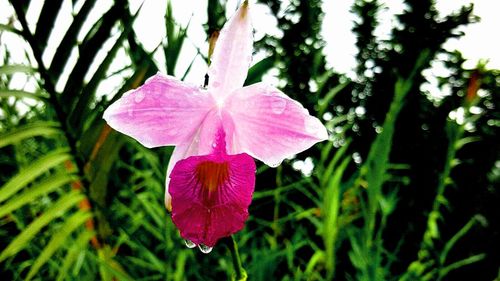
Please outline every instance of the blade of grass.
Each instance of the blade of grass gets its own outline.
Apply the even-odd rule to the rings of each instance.
[[[60,268],[56,281],[64,281],[71,271],[71,267],[75,262],[79,254],[87,247],[89,242],[95,233],[91,231],[82,231],[79,235],[73,242],[70,247],[65,257],[64,256],[64,261]],[[76,276],[71,276],[74,278]]]
[[[189,27],[190,20],[185,27],[179,27],[177,31],[176,30],[177,23],[174,21],[172,7],[170,0],[167,3],[167,8],[165,16],[167,43],[164,47],[164,53],[166,61],[167,67],[167,74],[174,75],[174,71],[177,64],[177,61],[181,51],[183,43],[187,37],[187,30]]]
[[[61,173],[60,174],[54,175],[43,181],[26,190],[17,196],[13,197],[4,204],[0,210],[0,218],[19,208],[34,201],[37,197],[51,192],[59,188],[64,185],[74,181],[79,178],[73,174]]]
[[[67,160],[71,160],[71,155],[68,153],[70,149],[57,149],[42,157],[38,159],[29,166],[25,168],[13,177],[5,184],[0,188],[0,203],[4,201],[14,194],[19,190],[25,187],[29,183],[39,176],[48,171],[52,168],[62,163]]]
[[[345,87],[351,83],[351,81],[348,81],[341,84],[340,84],[333,88],[328,91],[325,95],[318,103],[318,116],[322,116],[325,112],[329,105],[329,104],[337,94],[341,92]]]
[[[46,102],[48,101],[48,97],[37,92],[29,92],[21,90],[4,89],[0,89],[0,98],[16,97],[17,98],[27,98],[41,101]]]
[[[55,252],[62,248],[68,237],[77,229],[89,219],[91,218],[92,214],[87,211],[78,211],[68,218],[60,228],[52,237],[43,250],[36,259],[30,269],[26,278],[27,281],[31,280],[40,269],[52,256]]]
[[[447,241],[440,255],[440,262],[443,266],[445,264],[447,256],[449,252],[458,241],[459,240],[464,236],[478,223],[485,225],[484,221],[485,221],[484,217],[480,216],[481,215],[476,215],[468,221],[466,225],[461,228],[454,236]]]
[[[86,197],[81,192],[73,191],[64,195],[40,216],[23,229],[23,231],[13,239],[11,243],[0,253],[0,263],[7,258],[16,254],[21,250],[30,242],[33,237],[37,235],[40,230],[51,222],[56,218],[64,215],[66,211],[81,201]]]
[[[32,66],[16,64],[12,64],[14,65],[8,65],[0,66],[0,74],[4,74],[8,75],[17,73],[21,72],[22,73],[32,74],[37,72],[37,69],[33,68]]]
[[[439,271],[440,280],[442,276],[445,276],[451,271],[462,267],[468,265],[478,262],[482,260],[486,257],[486,254],[477,254],[464,259],[453,263],[447,266]]]
[[[335,251],[339,229],[339,225],[338,221],[340,209],[341,197],[341,182],[344,172],[351,160],[351,157],[346,157],[335,170],[335,172],[331,178],[326,184],[325,188],[326,188],[324,197],[322,214],[324,218],[323,229],[322,234],[325,247],[325,262],[327,273],[327,279],[334,279],[336,263],[335,256]]]
[[[38,121],[22,126],[18,127],[15,129],[1,135],[0,136],[0,148],[4,147],[8,145],[15,144],[27,138],[38,136],[46,136],[44,137],[60,134],[62,134],[61,130],[59,127],[58,123],[54,122],[42,121]]]

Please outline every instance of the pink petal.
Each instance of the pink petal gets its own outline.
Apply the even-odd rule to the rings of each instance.
[[[242,87],[246,78],[251,61],[252,56],[253,40],[251,21],[249,11],[248,3],[246,0],[229,21],[225,24],[218,37],[212,57],[210,67],[208,72],[209,76],[209,90],[215,93],[218,99],[223,99],[234,90]]]
[[[307,149],[316,143],[328,139],[328,134],[326,129],[319,119],[310,115],[307,110],[297,101],[293,100],[277,89],[261,82],[253,85],[236,90],[226,102],[226,108],[232,116],[235,126],[234,138],[238,141],[234,146],[239,148],[235,153],[245,152],[269,165],[274,167],[280,164],[283,160]]]
[[[164,200],[165,206],[168,211],[172,211],[171,198],[171,196],[169,192],[170,176],[171,173],[174,167],[179,160],[186,158],[191,155],[187,155],[188,153],[188,149],[190,145],[183,144],[185,145],[180,145],[175,147],[172,153],[167,167],[166,178],[166,182],[165,187],[166,187]]]
[[[213,247],[219,238],[228,236],[242,229],[248,216],[248,206],[250,205],[255,183],[255,164],[252,158],[246,154],[231,155],[215,152],[213,154],[202,156],[194,156],[178,161],[172,171],[169,191],[172,197],[172,220],[179,230],[183,238],[190,240],[196,244],[202,244]]]
[[[209,111],[215,104],[213,99],[208,93],[201,90],[197,87],[178,80],[173,77],[157,74],[146,81],[144,85],[127,93],[108,108],[104,113],[103,117],[112,128],[132,137],[147,147],[154,147],[180,144],[189,140]]]
[[[173,168],[179,160],[187,158],[191,156],[207,155],[215,152],[227,154],[229,147],[232,147],[234,131],[234,125],[231,118],[227,112],[215,108],[208,112],[197,130],[192,135],[190,140],[175,147],[168,164],[166,178],[165,207],[170,211],[172,210],[171,201],[171,196],[169,193],[169,189],[170,175]]]

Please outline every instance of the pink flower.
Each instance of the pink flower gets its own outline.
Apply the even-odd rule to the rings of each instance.
[[[179,229],[182,237],[191,241],[191,245],[198,244],[213,246],[219,238],[230,235],[242,229],[248,216],[248,210],[255,184],[255,164],[251,156],[275,168],[285,159],[305,150],[328,137],[326,129],[318,119],[310,115],[303,106],[274,87],[261,83],[243,87],[251,61],[253,40],[248,5],[246,0],[232,18],[226,23],[219,36],[208,72],[209,83],[206,89],[180,81],[171,76],[155,75],[142,86],[125,94],[105,111],[104,118],[112,128],[132,137],[147,147],[176,145],[167,169],[167,178],[165,198],[167,209],[172,210],[172,220]]]

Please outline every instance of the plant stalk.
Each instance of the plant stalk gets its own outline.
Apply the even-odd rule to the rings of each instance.
[[[229,237],[224,239],[224,241],[229,250],[231,254],[234,270],[234,275],[232,276],[232,280],[239,281],[246,281],[248,276],[244,268],[243,268],[239,254],[237,242],[234,240],[233,235]]]

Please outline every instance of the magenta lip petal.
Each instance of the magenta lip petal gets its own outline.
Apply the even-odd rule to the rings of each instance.
[[[180,231],[182,237],[198,244],[202,244],[213,247],[220,238],[228,236],[242,229],[248,216],[248,208],[251,202],[255,184],[255,172],[256,168],[254,160],[248,154],[228,155],[216,153],[204,156],[193,156],[177,162],[170,176],[169,192],[172,197],[172,220]]]
[[[167,210],[171,211],[171,198],[168,187],[170,180],[170,175],[177,161],[187,158],[191,156],[208,155],[214,153],[221,153],[226,154],[227,148],[231,148],[232,142],[231,136],[233,136],[234,126],[230,117],[224,111],[220,111],[216,108],[214,108],[205,115],[203,120],[194,133],[190,140],[176,146],[170,160],[167,168],[166,183],[165,203]],[[230,154],[236,154],[229,150]]]

